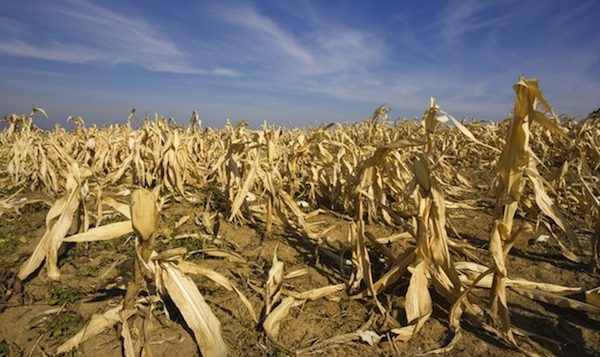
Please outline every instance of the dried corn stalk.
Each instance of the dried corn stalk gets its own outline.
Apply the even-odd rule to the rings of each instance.
[[[539,123],[545,128],[560,135],[565,135],[561,129],[536,108],[539,101],[549,113],[556,117],[538,87],[537,79],[526,79],[522,77],[513,87],[516,94],[515,104],[511,121],[506,135],[506,142],[502,150],[498,164],[498,178],[495,190],[498,208],[502,213],[494,224],[491,234],[490,241],[491,266],[494,273],[491,295],[491,311],[492,317],[499,317],[502,331],[510,334],[510,320],[506,295],[506,281],[508,274],[506,263],[506,257],[520,231],[513,232],[514,217],[521,199],[526,181],[522,177],[526,174],[534,186],[536,201],[541,210],[550,217],[565,230],[575,244],[575,239],[570,228],[554,208],[552,202],[544,191],[535,167],[530,147],[531,123],[535,121]]]
[[[85,181],[92,173],[87,169],[79,168],[78,164],[73,164],[67,177],[66,187],[68,192],[65,196],[56,201],[50,209],[46,218],[46,231],[40,240],[32,255],[19,269],[18,278],[23,281],[38,268],[45,259],[48,275],[52,280],[60,280],[60,272],[58,266],[58,252],[70,228],[76,213],[80,205],[85,204],[83,201],[87,191],[87,186]]]

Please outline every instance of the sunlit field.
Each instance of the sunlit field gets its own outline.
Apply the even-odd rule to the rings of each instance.
[[[217,128],[205,127],[196,111],[184,126],[161,116],[140,117],[133,109],[126,123],[103,126],[87,125],[83,117],[70,117],[68,127],[42,131],[36,124],[47,119],[44,109],[35,107],[31,113],[5,115],[0,143],[0,355],[168,356],[266,355],[412,355],[438,353],[454,355],[599,355],[600,296],[596,288],[600,283],[600,113],[577,119],[556,115],[535,79],[520,78],[514,85],[513,115],[501,122],[458,120],[430,99],[420,120],[392,119],[383,105],[362,121],[301,128],[286,128],[267,124],[255,129],[242,122]]]

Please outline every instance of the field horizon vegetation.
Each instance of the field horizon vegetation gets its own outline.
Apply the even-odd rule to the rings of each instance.
[[[176,348],[184,355],[425,355],[598,355],[600,351],[600,156],[600,111],[577,120],[565,115],[557,116],[535,78],[520,77],[513,87],[515,95],[511,116],[500,122],[455,119],[432,99],[420,119],[389,120],[389,109],[383,104],[363,121],[290,128],[265,123],[253,129],[246,122],[206,128],[195,110],[186,125],[158,115],[140,117],[133,109],[125,123],[88,127],[81,116],[68,117],[74,129],[41,130],[34,124],[48,115],[39,107],[26,114],[4,114],[0,145],[0,326],[11,326],[0,331],[0,355],[15,356],[45,355],[162,356]]]

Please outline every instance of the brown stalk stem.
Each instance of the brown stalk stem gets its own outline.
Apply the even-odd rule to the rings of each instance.
[[[141,255],[136,254],[136,258],[134,261],[134,273],[133,280],[128,283],[123,310],[133,309],[135,305],[135,301],[137,300],[137,296],[143,284],[145,279],[142,268],[144,263],[148,263],[151,254],[153,250],[154,238],[155,238],[153,234],[149,239],[145,240],[141,237],[138,238],[141,240]]]

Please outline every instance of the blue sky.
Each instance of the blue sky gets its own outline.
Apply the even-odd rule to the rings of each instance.
[[[133,106],[142,114],[158,112],[186,123],[193,109],[199,111],[204,124],[221,126],[228,117],[234,122],[244,119],[255,125],[266,121],[291,126],[303,126],[314,123],[363,119],[383,102],[391,106],[393,116],[420,116],[434,95],[443,109],[458,117],[501,119],[509,115],[513,100],[512,85],[520,74],[540,77],[540,85],[557,112],[582,116],[600,106],[600,1],[467,1],[265,1],[247,2],[225,1],[144,1],[25,0],[0,2],[0,114],[28,112],[33,105],[47,109],[51,123],[72,114],[85,116],[87,123],[123,122]]]

